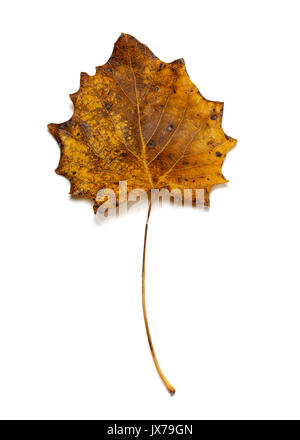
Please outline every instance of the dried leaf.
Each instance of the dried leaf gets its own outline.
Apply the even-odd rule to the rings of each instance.
[[[74,106],[74,113],[69,121],[59,124],[49,124],[49,129],[61,147],[61,157],[56,172],[68,178],[71,183],[71,196],[93,199],[95,212],[101,203],[96,198],[99,189],[112,189],[119,196],[119,181],[127,181],[127,191],[138,188],[145,190],[148,194],[153,188],[170,190],[179,189],[203,189],[205,193],[205,204],[209,205],[209,194],[212,186],[226,182],[221,172],[221,168],[227,153],[236,144],[236,140],[225,135],[221,127],[223,103],[206,100],[190,80],[182,59],[169,63],[162,62],[145,46],[129,35],[122,34],[116,43],[111,57],[105,65],[96,68],[96,74],[92,76],[82,72],[79,91],[70,96]],[[155,366],[162,380],[172,395],[175,391],[162,372],[156,357],[149,329],[145,299],[145,262],[148,222],[151,210],[150,200],[145,231],[142,274],[142,303],[147,336]],[[195,194],[192,193],[192,200],[195,205]]]
[[[236,144],[236,140],[226,135],[221,127],[223,103],[206,100],[191,81],[186,71],[183,58],[167,64],[162,62],[145,46],[129,35],[121,34],[107,63],[96,68],[96,74],[92,76],[82,72],[79,91],[70,96],[74,106],[74,114],[68,122],[57,124],[49,124],[48,128],[61,147],[61,157],[56,172],[68,178],[71,183],[70,194],[74,197],[81,197],[94,200],[96,210],[100,203],[96,201],[96,195],[99,189],[112,188],[118,197],[119,181],[127,181],[128,191],[138,187],[148,192],[153,188],[180,189],[205,189],[205,204],[209,205],[209,192],[214,185],[228,182],[221,173],[221,168],[227,153]]]

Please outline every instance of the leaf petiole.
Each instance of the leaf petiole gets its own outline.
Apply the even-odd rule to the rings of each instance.
[[[153,360],[157,371],[161,379],[172,396],[175,392],[175,388],[168,382],[161,369],[156,356],[151,337],[149,327],[147,316],[145,297],[145,262],[146,252],[147,236],[149,219],[152,205],[150,199],[149,204],[147,218],[145,227],[144,244],[143,256],[142,275],[142,299],[143,313],[146,330],[149,345]]]

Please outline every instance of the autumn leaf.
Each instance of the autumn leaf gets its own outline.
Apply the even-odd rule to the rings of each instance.
[[[183,58],[169,63],[162,62],[147,47],[129,35],[121,34],[107,63],[97,68],[94,76],[81,72],[80,89],[70,96],[75,108],[71,119],[64,123],[47,125],[50,131],[57,141],[61,149],[61,156],[56,172],[70,180],[71,184],[70,196],[86,198],[93,201],[95,213],[102,202],[96,199],[99,189],[112,189],[119,197],[119,181],[126,181],[128,192],[137,188],[143,189],[149,194],[152,189],[185,190],[204,189],[204,202],[208,206],[210,190],[213,186],[227,182],[222,173],[221,169],[227,153],[236,144],[236,140],[226,135],[221,126],[224,103],[205,99],[190,79],[186,71]],[[158,373],[172,395],[176,391],[163,374],[156,357],[149,329],[145,300],[145,261],[148,223],[151,207],[150,200],[145,231],[142,279],[142,299],[145,324],[151,351]],[[192,203],[196,203],[194,192],[192,192]]]
[[[205,204],[209,205],[209,192],[214,185],[228,182],[221,173],[221,168],[227,153],[235,145],[236,140],[227,136],[221,126],[224,103],[206,100],[191,81],[186,71],[183,58],[167,64],[162,62],[145,46],[129,35],[122,34],[115,44],[113,52],[108,62],[102,66],[96,68],[96,74],[92,76],[81,72],[80,90],[70,96],[74,106],[74,113],[69,121],[58,124],[49,124],[48,128],[61,147],[61,157],[56,172],[68,178],[71,183],[70,196],[92,199],[95,209],[102,203],[95,199],[99,189],[112,188],[118,197],[119,181],[127,181],[128,191],[138,187],[148,192],[153,188],[162,189],[203,189],[205,193]]]

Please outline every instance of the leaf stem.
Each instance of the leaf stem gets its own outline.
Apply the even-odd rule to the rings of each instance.
[[[172,396],[175,392],[175,389],[168,381],[165,377],[161,369],[156,356],[153,345],[152,340],[150,333],[148,321],[147,317],[145,297],[145,262],[146,252],[147,236],[149,219],[151,211],[151,201],[150,199],[149,204],[147,218],[145,227],[144,244],[143,256],[142,275],[142,299],[143,313],[146,330],[149,345],[153,360],[157,371],[161,379]]]

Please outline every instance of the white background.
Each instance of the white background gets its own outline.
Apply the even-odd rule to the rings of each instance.
[[[1,251],[0,336],[0,418],[187,419],[300,418],[300,396],[299,167],[300,156],[299,133],[299,1],[226,1],[56,1],[13,1],[1,3]],[[68,95],[78,89],[80,71],[94,74],[94,66],[106,63],[115,42],[121,32],[130,33],[149,46],[158,57],[167,62],[184,56],[189,75],[206,98],[225,102],[223,125],[225,132],[239,140],[237,146],[228,156],[222,170],[231,183],[212,191],[210,211],[163,207],[152,212],[149,231],[146,290],[150,326],[159,361],[167,377],[178,391],[171,398],[156,373],[148,347],[141,308],[141,265],[146,206],[135,209],[126,216],[98,225],[89,202],[69,200],[69,181],[53,173],[59,159],[59,149],[47,130],[46,123],[66,121],[73,111]]]

